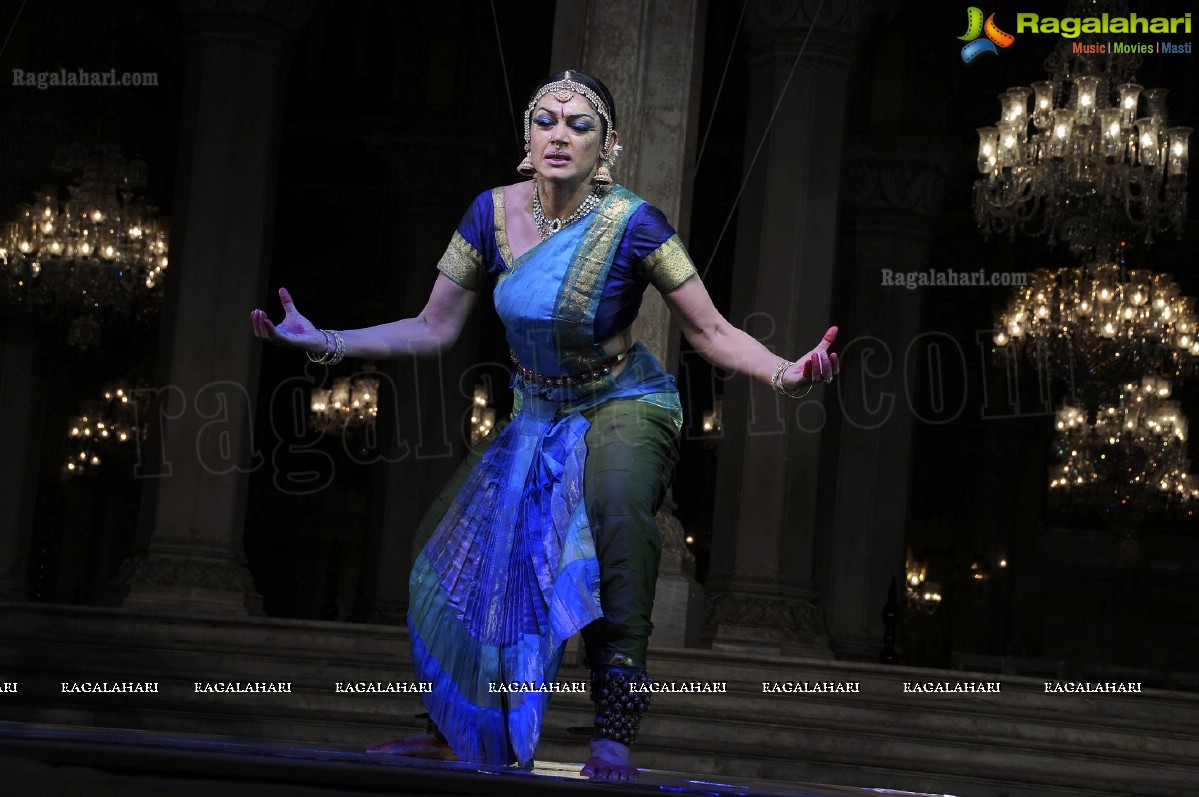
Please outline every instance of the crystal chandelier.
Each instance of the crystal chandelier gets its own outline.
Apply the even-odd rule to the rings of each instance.
[[[1151,374],[1137,383],[1125,383],[1115,403],[1101,404],[1092,423],[1083,407],[1065,402],[1058,410],[1055,422],[1059,463],[1049,468],[1050,499],[1067,508],[1130,512],[1147,516],[1192,515],[1199,504],[1199,480],[1190,471],[1190,461],[1186,454],[1187,421],[1178,401],[1170,400],[1172,389],[1170,380]]]
[[[137,398],[138,394],[126,386],[114,385],[104,388],[102,401],[85,401],[79,415],[70,419],[68,426],[68,441],[63,470],[64,476],[94,475],[109,456],[130,445],[147,439],[147,428],[138,420],[147,416],[145,403]]]
[[[1199,324],[1194,297],[1183,296],[1169,274],[1123,268],[1115,263],[1101,263],[1082,268],[1039,269],[1030,273],[1027,285],[1017,289],[999,319],[993,340],[998,347],[1015,346],[1024,349],[1034,357],[1037,366],[1074,385],[1075,380],[1126,379],[1148,372],[1175,377],[1191,375],[1199,368]]]
[[[146,186],[147,164],[139,159],[127,161],[114,146],[75,144],[56,155],[53,170],[74,174],[76,183],[68,186],[68,197],[61,202],[57,186],[49,185],[36,192],[34,203],[20,205],[16,219],[0,226],[0,275],[9,303],[39,318],[62,316],[70,320],[70,342],[83,348],[97,345],[101,319],[131,314],[145,301],[160,299],[163,276],[168,263],[168,221],[157,216],[157,207],[134,193]]]
[[[702,416],[701,427],[703,435],[720,435],[723,427],[723,398],[719,396],[715,398],[713,409],[703,411]]]
[[[982,232],[1045,236],[1050,244],[1063,241],[1084,267],[1034,270],[1026,285],[1015,291],[993,334],[997,349],[1031,355],[1042,374],[1066,383],[1074,396],[1080,387],[1095,421],[1090,424],[1085,408],[1069,402],[1059,411],[1057,453],[1062,460],[1050,473],[1051,500],[1086,512],[1101,509],[1167,515],[1181,501],[1191,501],[1189,467],[1179,441],[1185,439],[1185,419],[1177,405],[1160,405],[1166,398],[1139,388],[1144,374],[1157,392],[1172,390],[1172,380],[1195,374],[1199,360],[1196,307],[1167,274],[1127,268],[1125,258],[1128,242],[1152,243],[1156,234],[1169,230],[1180,234],[1186,219],[1189,127],[1168,126],[1165,88],[1144,88],[1135,81],[1139,56],[1114,53],[1093,36],[1063,41],[1045,63],[1049,79],[1002,92],[999,124],[979,129],[978,171],[983,175],[974,188],[974,212]],[[1067,16],[1123,15],[1127,4],[1120,0],[1069,0]]]
[[[496,419],[496,410],[490,406],[490,391],[485,383],[477,383],[474,388],[472,401],[470,421],[471,426],[470,437],[472,446],[477,444],[493,429]]]
[[[1107,260],[1115,256],[1114,247],[1120,239],[1138,237],[1151,244],[1155,232],[1170,230],[1180,233],[1185,220],[1189,127],[1167,126],[1166,88],[1145,89],[1134,81],[1140,58],[1134,55],[1073,53],[1068,39],[1045,61],[1050,79],[1010,89],[999,95],[1002,111],[997,125],[979,128],[978,170],[983,176],[974,185],[974,206],[977,222],[984,233],[1047,235],[1050,244],[1061,240],[1079,257]]]
[[[334,379],[331,388],[315,388],[311,390],[310,413],[312,426],[322,433],[329,432],[343,434],[361,431],[369,424],[374,422],[378,414],[378,401],[379,379],[369,372],[352,377],[341,377]]]
[[[917,560],[909,548],[905,569],[905,597],[907,605],[916,611],[930,615],[934,614],[941,604],[942,598],[939,583],[927,581],[927,566]]]

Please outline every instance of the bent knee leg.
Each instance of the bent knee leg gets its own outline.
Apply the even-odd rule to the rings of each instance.
[[[652,626],[651,617],[661,546],[655,515],[664,497],[677,460],[674,423],[668,411],[638,402],[611,402],[623,405],[597,414],[588,435],[588,454],[585,476],[585,496],[601,571],[601,601],[604,617],[585,633],[589,656],[593,661],[619,654],[643,663]]]

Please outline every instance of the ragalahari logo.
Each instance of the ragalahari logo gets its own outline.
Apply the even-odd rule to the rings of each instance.
[[[1014,36],[999,29],[994,20],[994,13],[987,17],[984,24],[984,14],[980,8],[972,6],[967,9],[968,27],[966,33],[958,38],[969,43],[962,48],[961,55],[963,62],[968,64],[983,53],[998,54],[998,48],[1008,48],[1014,41]],[[979,38],[981,34],[985,34],[985,38]]]

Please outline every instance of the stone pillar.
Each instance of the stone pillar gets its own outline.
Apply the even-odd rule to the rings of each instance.
[[[696,0],[593,0],[585,3],[559,2],[556,15],[552,71],[578,66],[602,78],[617,102],[618,130],[623,150],[614,169],[615,178],[664,212],[685,240],[690,213],[703,57],[703,12]],[[639,336],[669,370],[677,367],[679,333],[658,293],[648,291],[639,317]]]
[[[825,461],[836,470],[834,509],[827,539],[829,558],[822,591],[831,643],[839,658],[877,662],[883,633],[882,612],[891,578],[903,575],[905,526],[908,515],[910,449],[913,435],[915,384],[923,342],[953,350],[954,341],[918,338],[926,289],[909,290],[882,285],[883,269],[899,272],[925,271],[940,204],[949,175],[951,142],[935,138],[871,136],[851,139],[847,153],[843,190],[840,262],[850,308],[844,324],[852,333],[841,349],[852,366],[838,387],[839,444],[836,457]],[[942,353],[952,360],[956,350]]]
[[[387,414],[390,462],[377,465],[375,479],[378,523],[371,530],[367,549],[379,552],[364,564],[362,583],[374,585],[363,620],[403,624],[408,604],[408,585],[417,527],[436,496],[465,457],[464,423],[474,385],[485,373],[491,381],[493,401],[506,387],[507,363],[476,362],[478,324],[470,323],[452,350],[436,358],[405,358],[379,364],[385,377],[380,411]],[[402,123],[382,126],[367,136],[371,151],[389,164],[392,176],[387,208],[389,249],[394,254],[385,291],[396,317],[415,317],[424,306],[438,274],[436,266],[480,179],[512,161],[509,142],[492,136],[461,136],[449,140],[420,121]],[[475,309],[477,315],[491,299],[486,294]]]
[[[793,0],[753,0],[747,12],[750,56],[749,113],[746,130],[745,186],[739,208],[730,321],[789,359],[800,356],[819,341],[831,318],[835,240],[849,68],[872,5],[868,0],[825,0],[815,20],[815,4]],[[823,616],[812,588],[818,491],[832,485],[818,464],[826,417],[823,405],[827,389],[819,386],[803,403],[781,399],[761,383],[737,378],[724,393],[724,438],[721,444],[705,636],[717,648],[830,657]]]
[[[39,474],[40,435],[45,405],[44,397],[45,381],[38,373],[38,334],[28,323],[10,323],[4,330],[0,345],[0,405],[6,409],[6,420],[0,465],[0,601],[27,601],[27,584],[28,552],[32,535]]]
[[[702,5],[694,0],[592,0],[584,3],[560,1],[556,9],[552,72],[577,66],[600,77],[611,91],[617,106],[617,129],[623,150],[614,170],[615,178],[664,212],[686,242],[690,212],[703,58],[704,22]],[[678,647],[698,641],[698,618],[702,604],[702,588],[694,579],[694,560],[685,544],[683,528],[673,513],[674,503],[669,497],[657,518],[664,546],[653,615],[654,645]],[[670,371],[678,370],[679,331],[659,293],[651,289],[646,294],[634,332]]]
[[[151,538],[145,554],[129,562],[124,576],[130,585],[125,607],[175,612],[244,614],[260,603],[244,561],[243,538],[249,472],[262,458],[254,451],[251,427],[261,345],[249,332],[248,311],[263,302],[272,235],[276,167],[289,48],[316,0],[285,4],[238,0],[178,0],[187,26],[186,81],[172,232],[172,259],[160,354],[165,385],[159,422],[163,444],[160,464],[142,476],[158,477],[157,490],[151,490]]]

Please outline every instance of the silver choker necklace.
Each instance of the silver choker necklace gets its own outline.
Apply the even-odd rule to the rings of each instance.
[[[590,193],[572,214],[564,218],[548,218],[544,211],[539,195],[539,187],[535,182],[532,206],[532,212],[539,234],[543,241],[566,226],[588,214],[598,206],[603,197],[597,189]]]

